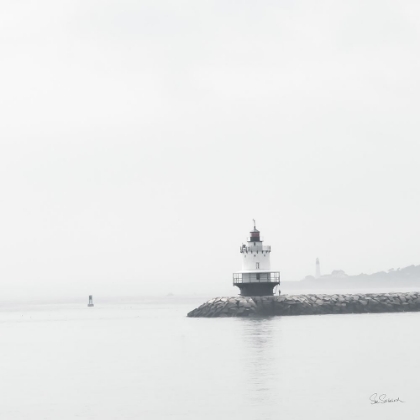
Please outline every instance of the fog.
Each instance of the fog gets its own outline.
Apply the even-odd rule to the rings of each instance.
[[[419,113],[420,109],[420,5],[413,1],[261,1],[68,1],[2,2],[0,17],[1,64],[0,69],[0,300],[75,298],[165,294],[236,293],[231,284],[232,272],[241,269],[239,246],[245,239],[255,218],[266,243],[272,246],[271,267],[281,272],[282,280],[298,280],[315,271],[315,258],[319,256],[323,273],[342,268],[348,274],[368,273],[420,263]]]

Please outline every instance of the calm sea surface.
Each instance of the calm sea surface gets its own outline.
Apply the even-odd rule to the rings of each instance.
[[[95,302],[95,308],[87,308],[86,302],[78,304],[44,304],[0,305],[0,419],[52,419],[56,420],[75,419],[192,419],[247,419],[251,420],[276,419],[415,419],[420,417],[420,313],[303,316],[244,319],[188,319],[186,313],[205,301],[201,298],[168,297],[160,299],[141,299],[130,302]],[[386,394],[390,398],[400,398],[403,402],[371,405],[369,398],[373,393]]]

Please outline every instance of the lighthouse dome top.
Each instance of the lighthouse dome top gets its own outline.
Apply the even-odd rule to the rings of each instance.
[[[250,233],[249,241],[252,242],[261,242],[260,233],[260,231],[256,228],[256,224],[254,219],[253,222],[254,222],[254,226],[253,230]]]

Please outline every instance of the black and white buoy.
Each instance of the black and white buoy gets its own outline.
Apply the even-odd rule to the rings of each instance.
[[[89,302],[87,306],[90,307],[94,307],[93,300],[93,299],[92,295],[89,295]]]

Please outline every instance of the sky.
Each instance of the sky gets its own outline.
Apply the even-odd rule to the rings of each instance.
[[[117,0],[4,1],[0,7],[0,300],[9,299],[135,296],[162,294],[237,294],[232,285],[232,272],[242,269],[239,247],[256,221],[267,245],[272,245],[271,268],[280,271],[282,280],[299,280],[315,271],[315,259],[319,257],[323,274],[340,268],[349,274],[371,273],[420,263],[420,140],[420,3],[412,1],[270,1]]]

